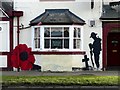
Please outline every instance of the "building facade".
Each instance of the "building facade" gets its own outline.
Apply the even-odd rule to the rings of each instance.
[[[110,1],[105,2],[100,0],[95,1],[87,0],[86,1],[82,0],[53,0],[31,0],[28,2],[27,0],[23,2],[18,0],[14,0],[12,9],[13,8],[12,12],[14,12],[14,13],[11,17],[6,11],[6,10],[1,11],[3,15],[3,16],[0,17],[4,17],[8,18],[8,21],[3,22],[3,18],[1,18],[0,25],[2,22],[2,24],[1,28],[6,26],[7,30],[3,28],[4,34],[9,34],[4,37],[2,30],[0,33],[2,37],[2,38],[6,39],[6,42],[2,43],[1,50],[0,52],[2,53],[0,59],[5,61],[5,65],[3,64],[2,63],[1,67],[8,67],[8,69],[11,65],[10,55],[9,55],[15,47],[19,44],[26,44],[27,46],[32,48],[32,53],[34,54],[35,58],[35,64],[40,65],[42,71],[72,71],[73,68],[81,68],[85,67],[85,63],[83,61],[85,54],[89,58],[88,62],[89,66],[93,66],[91,59],[91,55],[89,46],[90,42],[92,45],[95,39],[89,38],[93,36],[92,34],[93,32],[96,37],[101,39],[101,51],[99,51],[99,68],[102,69],[106,68],[110,66],[119,66],[117,62],[118,62],[119,55],[114,57],[116,57],[116,64],[112,64],[113,61],[109,57],[114,54],[109,52],[110,48],[115,48],[113,52],[117,53],[116,48],[117,47],[112,47],[116,45],[117,45],[119,41],[115,40],[112,41],[112,43],[115,43],[115,45],[109,47],[108,43],[111,43],[111,39],[112,40],[111,35],[116,37],[118,38],[119,37],[118,33],[116,34],[112,34],[108,35],[109,31],[112,32],[112,31],[119,32],[119,29],[111,30],[113,27],[118,28],[120,26],[118,22],[119,16],[113,17],[109,17],[109,12],[111,13],[110,9],[113,10],[112,6],[115,6],[114,2]],[[94,59],[95,55],[92,56],[93,59],[94,67],[97,68],[97,66],[95,63],[97,63]],[[10,23],[9,19],[13,20],[12,24],[10,29]],[[118,11],[114,11],[115,13],[120,12]],[[3,39],[0,40],[3,42]],[[94,51],[93,49],[93,53],[94,55]]]

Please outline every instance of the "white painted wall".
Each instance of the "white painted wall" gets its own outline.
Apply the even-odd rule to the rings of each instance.
[[[0,25],[1,29],[0,34],[0,44],[1,42],[0,47],[0,52],[4,52],[11,51],[9,49],[10,45],[9,47],[9,40],[10,42],[9,37],[9,22],[7,21],[0,21]]]
[[[91,32],[96,32],[101,39],[102,37],[102,23],[99,19],[101,15],[102,9],[102,0],[97,0],[95,3],[94,9],[91,9],[90,2],[87,2],[91,0],[79,0],[67,2],[68,1],[63,2],[59,1],[60,2],[47,2],[43,1],[39,2],[39,0],[33,0],[21,2],[20,0],[14,0],[16,1],[14,7],[15,10],[20,10],[24,12],[23,18],[22,16],[20,19],[20,24],[22,23],[25,27],[29,26],[30,21],[36,17],[46,11],[44,10],[47,9],[68,9],[79,17],[83,19],[86,23],[83,28],[83,50],[87,52],[85,53],[90,57],[89,53],[89,49],[88,44],[93,41],[90,37]],[[60,56],[58,56],[57,55],[57,60],[51,60],[54,58],[52,57],[56,58],[56,56],[42,56],[38,55],[37,57],[35,54],[37,64],[39,64],[43,66],[43,70],[46,70],[48,68],[47,63],[51,63],[49,64],[51,65],[52,63],[58,65],[56,64],[60,62],[56,62],[59,61]],[[32,36],[31,29],[33,28],[30,28],[20,31],[20,43],[24,43],[28,45],[29,48],[30,46],[31,48],[32,44],[31,38]],[[65,57],[69,57],[64,59],[67,60],[70,65],[69,64],[69,69],[66,70],[70,70],[71,65],[75,67],[77,67],[84,66],[84,65],[81,61],[83,58],[83,56],[79,55],[80,56],[72,55],[71,56],[67,56]],[[90,20],[93,19],[97,22],[96,23],[95,27],[90,27],[89,24],[89,20]],[[101,68],[102,66],[102,54],[101,52],[100,58]],[[64,61],[63,59],[59,65],[64,66]],[[89,61],[90,66],[91,65],[91,61]],[[47,59],[45,58],[49,58],[49,60]],[[69,63],[69,59],[70,58],[70,61]],[[14,20],[15,22],[17,21],[15,20]],[[50,65],[49,67],[50,68],[51,66]],[[80,63],[78,63],[79,61]],[[79,64],[81,63],[81,65]],[[54,70],[53,68],[52,70]],[[16,38],[16,35],[15,36]]]
[[[0,17],[4,17],[3,13],[2,12],[1,7],[0,9]]]
[[[0,33],[0,52],[4,52],[9,52],[10,50],[9,46],[10,47],[9,45],[9,40],[10,42],[9,37],[9,22],[7,21],[0,21],[0,28],[1,26]],[[7,56],[2,56],[1,53],[0,54],[0,68],[7,67]]]
[[[7,66],[7,56],[4,56],[0,55],[0,68],[8,67]]]

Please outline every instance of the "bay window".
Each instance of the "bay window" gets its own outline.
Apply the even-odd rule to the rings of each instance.
[[[33,49],[34,49],[33,51],[37,50],[39,51],[54,50],[65,51],[80,50],[82,49],[81,45],[82,43],[81,44],[82,37],[81,39],[82,32],[81,34],[82,28],[82,26],[75,27],[71,26],[34,26],[33,29]]]

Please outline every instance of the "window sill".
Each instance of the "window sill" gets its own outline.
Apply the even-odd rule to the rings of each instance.
[[[85,55],[87,53],[84,51],[32,51],[33,54],[42,55]]]

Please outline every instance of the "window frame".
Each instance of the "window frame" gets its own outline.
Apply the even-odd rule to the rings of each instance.
[[[73,49],[77,49],[81,48],[81,45],[78,45],[77,41],[79,41],[81,44],[81,28],[77,27],[74,27],[73,34]],[[76,44],[74,47],[74,40]],[[80,32],[80,36],[79,34]],[[75,31],[76,31],[76,32],[75,33]],[[78,46],[79,46],[79,47],[78,48]]]
[[[35,51],[69,51],[67,52],[72,51],[82,51],[83,49],[83,26],[77,25],[43,25],[39,26],[33,26],[32,29],[32,50]],[[49,28],[56,27],[63,27],[61,28],[69,27],[69,38],[68,36],[69,40],[69,49],[64,48],[62,49],[45,49],[44,46],[44,38],[45,40],[44,33],[44,28],[47,27],[51,27]],[[73,37],[74,33],[74,27],[80,28],[81,35],[80,48],[81,49],[74,49],[73,43],[74,35]],[[34,38],[33,40],[34,36],[34,28],[39,28],[40,26],[40,48],[35,48],[34,45]]]
[[[50,41],[50,47],[51,48],[47,49],[44,47],[45,50],[56,50],[56,49],[52,49],[51,41],[55,39],[59,39],[62,40],[62,47],[64,47],[64,40],[67,39],[70,41],[70,37],[64,37],[63,33],[64,35],[63,31],[64,33],[64,29],[65,27],[57,27],[59,26],[55,27],[51,27],[49,26],[47,27],[43,27],[46,28],[50,28],[49,31],[50,29],[50,37],[45,37],[44,35],[44,40],[47,39],[51,40]],[[58,37],[53,37],[51,33],[52,33],[53,29],[52,28],[61,28],[60,32],[61,30],[62,32],[62,36]],[[68,50],[65,48],[59,49],[57,48],[57,50],[62,50],[63,49]],[[71,27],[66,27],[68,28],[69,28]],[[45,29],[44,30],[45,32]],[[70,36],[70,35],[69,34],[69,36]],[[69,46],[68,45],[68,47],[69,47]]]
[[[35,29],[34,27],[34,43],[37,42],[37,44],[34,44],[34,47],[37,49],[41,48],[40,47],[40,27],[36,27]]]

